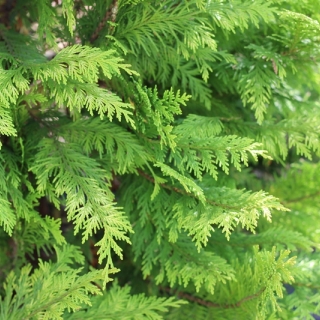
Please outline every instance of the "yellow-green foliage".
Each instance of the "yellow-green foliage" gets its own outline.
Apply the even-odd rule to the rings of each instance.
[[[318,161],[320,153],[320,124],[319,81],[320,5],[318,0],[188,0],[65,0],[59,1],[3,0],[0,6],[0,314],[0,320],[41,319],[115,319],[222,319],[312,319],[312,315],[320,312],[319,220],[320,172]]]

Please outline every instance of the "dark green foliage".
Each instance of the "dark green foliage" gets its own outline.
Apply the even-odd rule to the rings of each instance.
[[[312,313],[320,313],[319,272],[320,121],[319,86],[319,0],[232,0],[151,1],[147,0],[15,0],[1,0],[0,8],[0,319],[115,319],[312,319]]]

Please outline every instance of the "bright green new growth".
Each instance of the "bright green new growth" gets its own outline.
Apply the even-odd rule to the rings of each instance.
[[[253,319],[312,319],[312,313],[320,313],[319,220],[320,152],[319,57],[320,7],[317,0],[230,1],[226,0],[155,1],[143,0],[79,0],[45,1],[18,0],[0,2],[0,257],[0,320],[32,319]]]

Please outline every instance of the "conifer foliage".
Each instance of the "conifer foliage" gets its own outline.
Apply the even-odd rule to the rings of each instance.
[[[227,319],[313,319],[312,314],[320,313],[319,197],[320,193],[320,105],[319,101],[320,5],[318,0],[154,0],[0,0],[0,320],[41,319]]]

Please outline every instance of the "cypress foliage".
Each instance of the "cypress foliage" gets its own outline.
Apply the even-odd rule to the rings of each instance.
[[[52,0],[0,0],[0,7],[0,297],[0,320],[39,319],[268,319],[313,319],[312,314],[320,313],[319,199],[320,181],[320,121],[319,84],[320,4],[318,0],[187,0]]]

